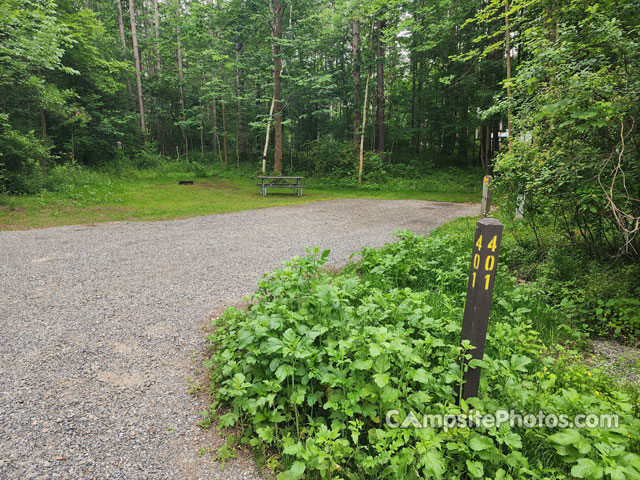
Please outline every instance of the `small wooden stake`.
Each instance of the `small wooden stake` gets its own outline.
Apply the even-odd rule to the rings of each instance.
[[[485,218],[477,222],[465,307],[462,326],[461,341],[468,340],[474,348],[469,352],[473,359],[482,360],[484,351],[488,323],[503,228],[502,224],[497,219]],[[475,368],[468,368],[463,377],[464,381],[462,399],[477,396],[481,372],[480,366]]]
[[[485,218],[489,216],[490,212],[491,204],[491,190],[492,176],[488,175],[483,178],[483,188],[481,210],[481,216]]]

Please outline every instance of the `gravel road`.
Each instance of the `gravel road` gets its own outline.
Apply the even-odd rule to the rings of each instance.
[[[391,240],[391,232],[403,227],[422,234],[455,217],[477,215],[479,206],[411,200],[398,201],[353,199],[314,203],[162,222],[92,224],[0,233],[0,479],[94,478],[99,479],[250,479],[259,478],[248,454],[227,462],[223,471],[211,458],[223,441],[213,428],[202,432],[196,425],[207,399],[188,392],[189,376],[194,374],[205,346],[203,329],[211,312],[235,302],[253,290],[261,275],[310,246],[332,249],[331,262],[339,265],[362,246],[379,246]]]

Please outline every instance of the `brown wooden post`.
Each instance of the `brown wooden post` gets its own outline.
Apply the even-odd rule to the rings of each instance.
[[[488,175],[483,178],[483,187],[481,209],[481,213],[482,217],[487,217],[490,215],[491,201],[491,192],[492,176]]]
[[[503,226],[497,219],[486,218],[477,222],[467,293],[462,326],[461,341],[468,340],[474,348],[469,351],[473,359],[482,360],[484,351],[489,316],[500,248]],[[464,384],[462,388],[462,399],[477,396],[481,372],[480,367],[470,368],[464,374]]]

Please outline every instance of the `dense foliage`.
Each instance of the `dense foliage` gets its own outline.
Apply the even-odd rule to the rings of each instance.
[[[535,234],[524,222],[503,219],[509,232],[505,238],[507,246],[505,260],[521,280],[534,282],[550,303],[562,311],[559,325],[568,325],[586,332],[593,337],[609,337],[635,346],[640,336],[640,264],[623,258],[613,262],[607,257],[595,258],[587,252],[568,243],[565,238],[566,232],[560,229],[554,229],[552,224],[545,224],[538,227]]]
[[[165,155],[193,156],[194,152],[209,155],[226,164],[250,162],[257,167],[263,150],[268,119],[282,123],[271,136],[268,153],[270,170],[275,149],[279,147],[284,168],[324,173],[334,151],[350,150],[355,161],[361,129],[365,131],[364,150],[378,152],[379,163],[387,156],[396,164],[413,158],[420,165],[449,162],[487,164],[500,145],[497,137],[504,115],[500,112],[480,114],[492,105],[505,73],[504,59],[498,50],[479,60],[455,60],[463,53],[496,41],[485,36],[487,29],[500,33],[501,19],[460,27],[481,8],[483,1],[457,2],[450,0],[407,2],[305,0],[301,2],[238,0],[119,0],[114,2],[67,0],[6,0],[0,8],[0,144],[3,190],[16,193],[31,192],[38,187],[23,180],[56,163],[106,164],[136,153],[145,143]],[[272,116],[270,106],[274,96],[276,59],[282,93]],[[365,172],[377,171],[379,164],[369,158],[365,156]],[[308,166],[308,158],[319,159],[320,166]],[[277,22],[282,33],[274,37]],[[362,127],[363,109],[367,118]]]
[[[535,318],[557,318],[532,287],[517,285],[502,266],[498,275],[479,398],[459,402],[460,360],[466,353],[459,342],[468,264],[468,237],[439,235],[423,238],[404,231],[397,242],[378,249],[365,249],[359,262],[342,273],[333,275],[321,268],[330,253],[315,250],[306,257],[294,259],[264,278],[247,312],[231,308],[215,323],[210,364],[214,397],[213,412],[223,408],[219,426],[239,426],[244,440],[259,450],[270,465],[282,471],[279,478],[482,478],[625,479],[640,478],[639,407],[637,394],[627,394],[597,370],[589,371],[577,353],[544,343],[532,323]],[[409,411],[421,414],[495,413],[499,409],[563,414],[620,413],[620,428],[555,429],[551,428],[392,428],[385,424],[386,412],[398,409],[399,423]]]
[[[640,254],[640,143],[637,125],[640,101],[639,0],[608,1],[576,0],[560,3],[549,0],[398,1],[248,0],[27,0],[6,0],[0,7],[0,193],[33,193],[48,188],[47,173],[57,164],[112,165],[145,152],[225,165],[248,165],[256,172],[266,151],[264,170],[294,172],[355,182],[362,152],[363,182],[381,183],[383,177],[407,178],[436,165],[472,164],[497,173],[512,204],[524,198],[524,217],[534,229],[551,222],[575,248],[586,249],[591,256],[622,255],[636,260]]]
[[[518,193],[526,197],[526,219],[533,224],[544,222],[543,215],[549,213],[572,246],[585,246],[592,255],[601,257],[617,251],[637,259],[640,254],[640,137],[638,130],[640,115],[640,27],[638,14],[640,2],[593,2],[571,1],[558,5],[542,23],[532,15],[522,31],[521,40],[525,55],[513,80],[516,132],[520,131],[511,154],[504,154],[496,166],[515,203]],[[537,11],[544,18],[543,9]]]

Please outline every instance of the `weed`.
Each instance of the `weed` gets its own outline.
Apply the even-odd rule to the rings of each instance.
[[[556,314],[541,301],[535,288],[517,283],[504,265],[499,268],[479,396],[462,403],[459,396],[461,346],[459,340],[472,236],[439,234],[426,238],[401,231],[398,242],[376,250],[364,249],[360,263],[331,276],[320,268],[329,255],[316,249],[305,257],[293,259],[264,279],[247,312],[231,308],[218,320],[210,341],[216,346],[211,357],[212,387],[216,393],[212,411],[225,407],[219,426],[236,426],[243,432],[242,439],[283,470],[279,478],[442,478],[445,471],[448,478],[590,478],[639,478],[640,457],[635,454],[640,443],[637,396],[620,392],[607,376],[592,368],[588,373],[577,351],[543,341],[531,319],[542,310],[552,319]],[[496,428],[452,429],[393,429],[384,424],[386,411],[399,410],[401,419],[411,410],[419,415],[454,414],[470,411],[493,414],[499,409],[572,415],[580,413],[620,414],[619,429]]]
[[[199,392],[200,392],[204,390],[204,386],[201,381],[197,380],[194,380],[190,375],[188,378],[188,393],[191,395],[195,395]]]
[[[226,462],[232,458],[237,458],[237,456],[235,448],[237,444],[237,440],[232,433],[226,440],[223,444],[218,450],[216,456],[212,459],[219,462],[221,470],[223,470]]]

